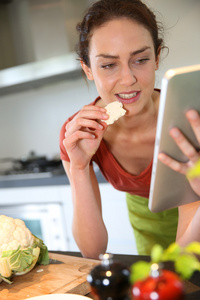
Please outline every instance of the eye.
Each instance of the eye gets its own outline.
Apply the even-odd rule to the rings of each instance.
[[[139,59],[134,62],[139,65],[140,65],[145,63],[150,60],[148,59],[150,58],[142,58],[144,59]]]
[[[103,65],[100,67],[103,69],[112,69],[110,68],[114,67],[115,64],[111,63],[113,64],[109,64]]]

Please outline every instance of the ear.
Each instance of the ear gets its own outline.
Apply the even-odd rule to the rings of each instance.
[[[159,69],[159,65],[160,57],[161,49],[159,49],[158,52],[156,59],[156,66],[155,70],[158,70]]]
[[[93,75],[91,69],[92,68],[89,68],[81,59],[80,63],[81,61],[81,66],[88,79],[89,80],[93,80]]]

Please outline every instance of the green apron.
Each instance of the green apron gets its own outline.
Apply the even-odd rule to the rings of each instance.
[[[153,213],[149,210],[148,205],[148,199],[140,196],[132,195],[126,192],[126,198],[130,221],[133,229],[137,247],[138,254],[143,255],[150,255],[151,249],[154,244],[160,244],[163,248],[167,248],[169,244],[175,241],[176,237],[177,228],[178,220],[178,210],[177,208],[157,213]]]

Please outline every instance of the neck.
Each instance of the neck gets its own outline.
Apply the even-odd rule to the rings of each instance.
[[[156,97],[156,99],[151,98],[151,99],[145,107],[137,114],[129,116],[129,114],[126,115],[120,119],[119,118],[120,126],[122,129],[127,130],[133,129],[135,131],[141,132],[145,130],[147,128],[155,128],[157,123],[158,106],[159,98]]]

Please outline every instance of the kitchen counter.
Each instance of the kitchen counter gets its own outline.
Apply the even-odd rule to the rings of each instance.
[[[184,281],[185,287],[185,291],[186,293],[185,300],[199,300],[200,298],[200,272],[195,272],[191,279],[188,281]],[[130,255],[114,254],[113,258],[114,260],[122,263],[129,267],[134,263],[140,260],[150,261],[148,256],[132,255]],[[51,252],[60,254],[76,256],[81,257],[81,254],[78,252],[71,252],[49,251]],[[168,262],[169,263],[165,263],[164,267],[169,270],[173,270],[173,268],[172,264]],[[90,293],[88,296],[91,297]]]
[[[38,173],[14,175],[10,175],[0,176],[0,188],[11,188],[24,187],[45,186],[49,186],[58,185],[56,186],[63,185],[69,185],[69,181],[68,178],[64,172],[61,172],[61,174],[53,174],[49,172],[45,172],[43,173]],[[105,183],[107,182],[99,170],[98,172],[96,172],[97,179],[99,183]]]
[[[69,184],[69,182],[68,178],[65,174],[61,175],[52,175],[51,173],[45,172],[46,173],[30,174],[16,175],[12,175],[0,176],[0,188],[9,188],[24,187],[45,186],[60,185],[64,185]]]

